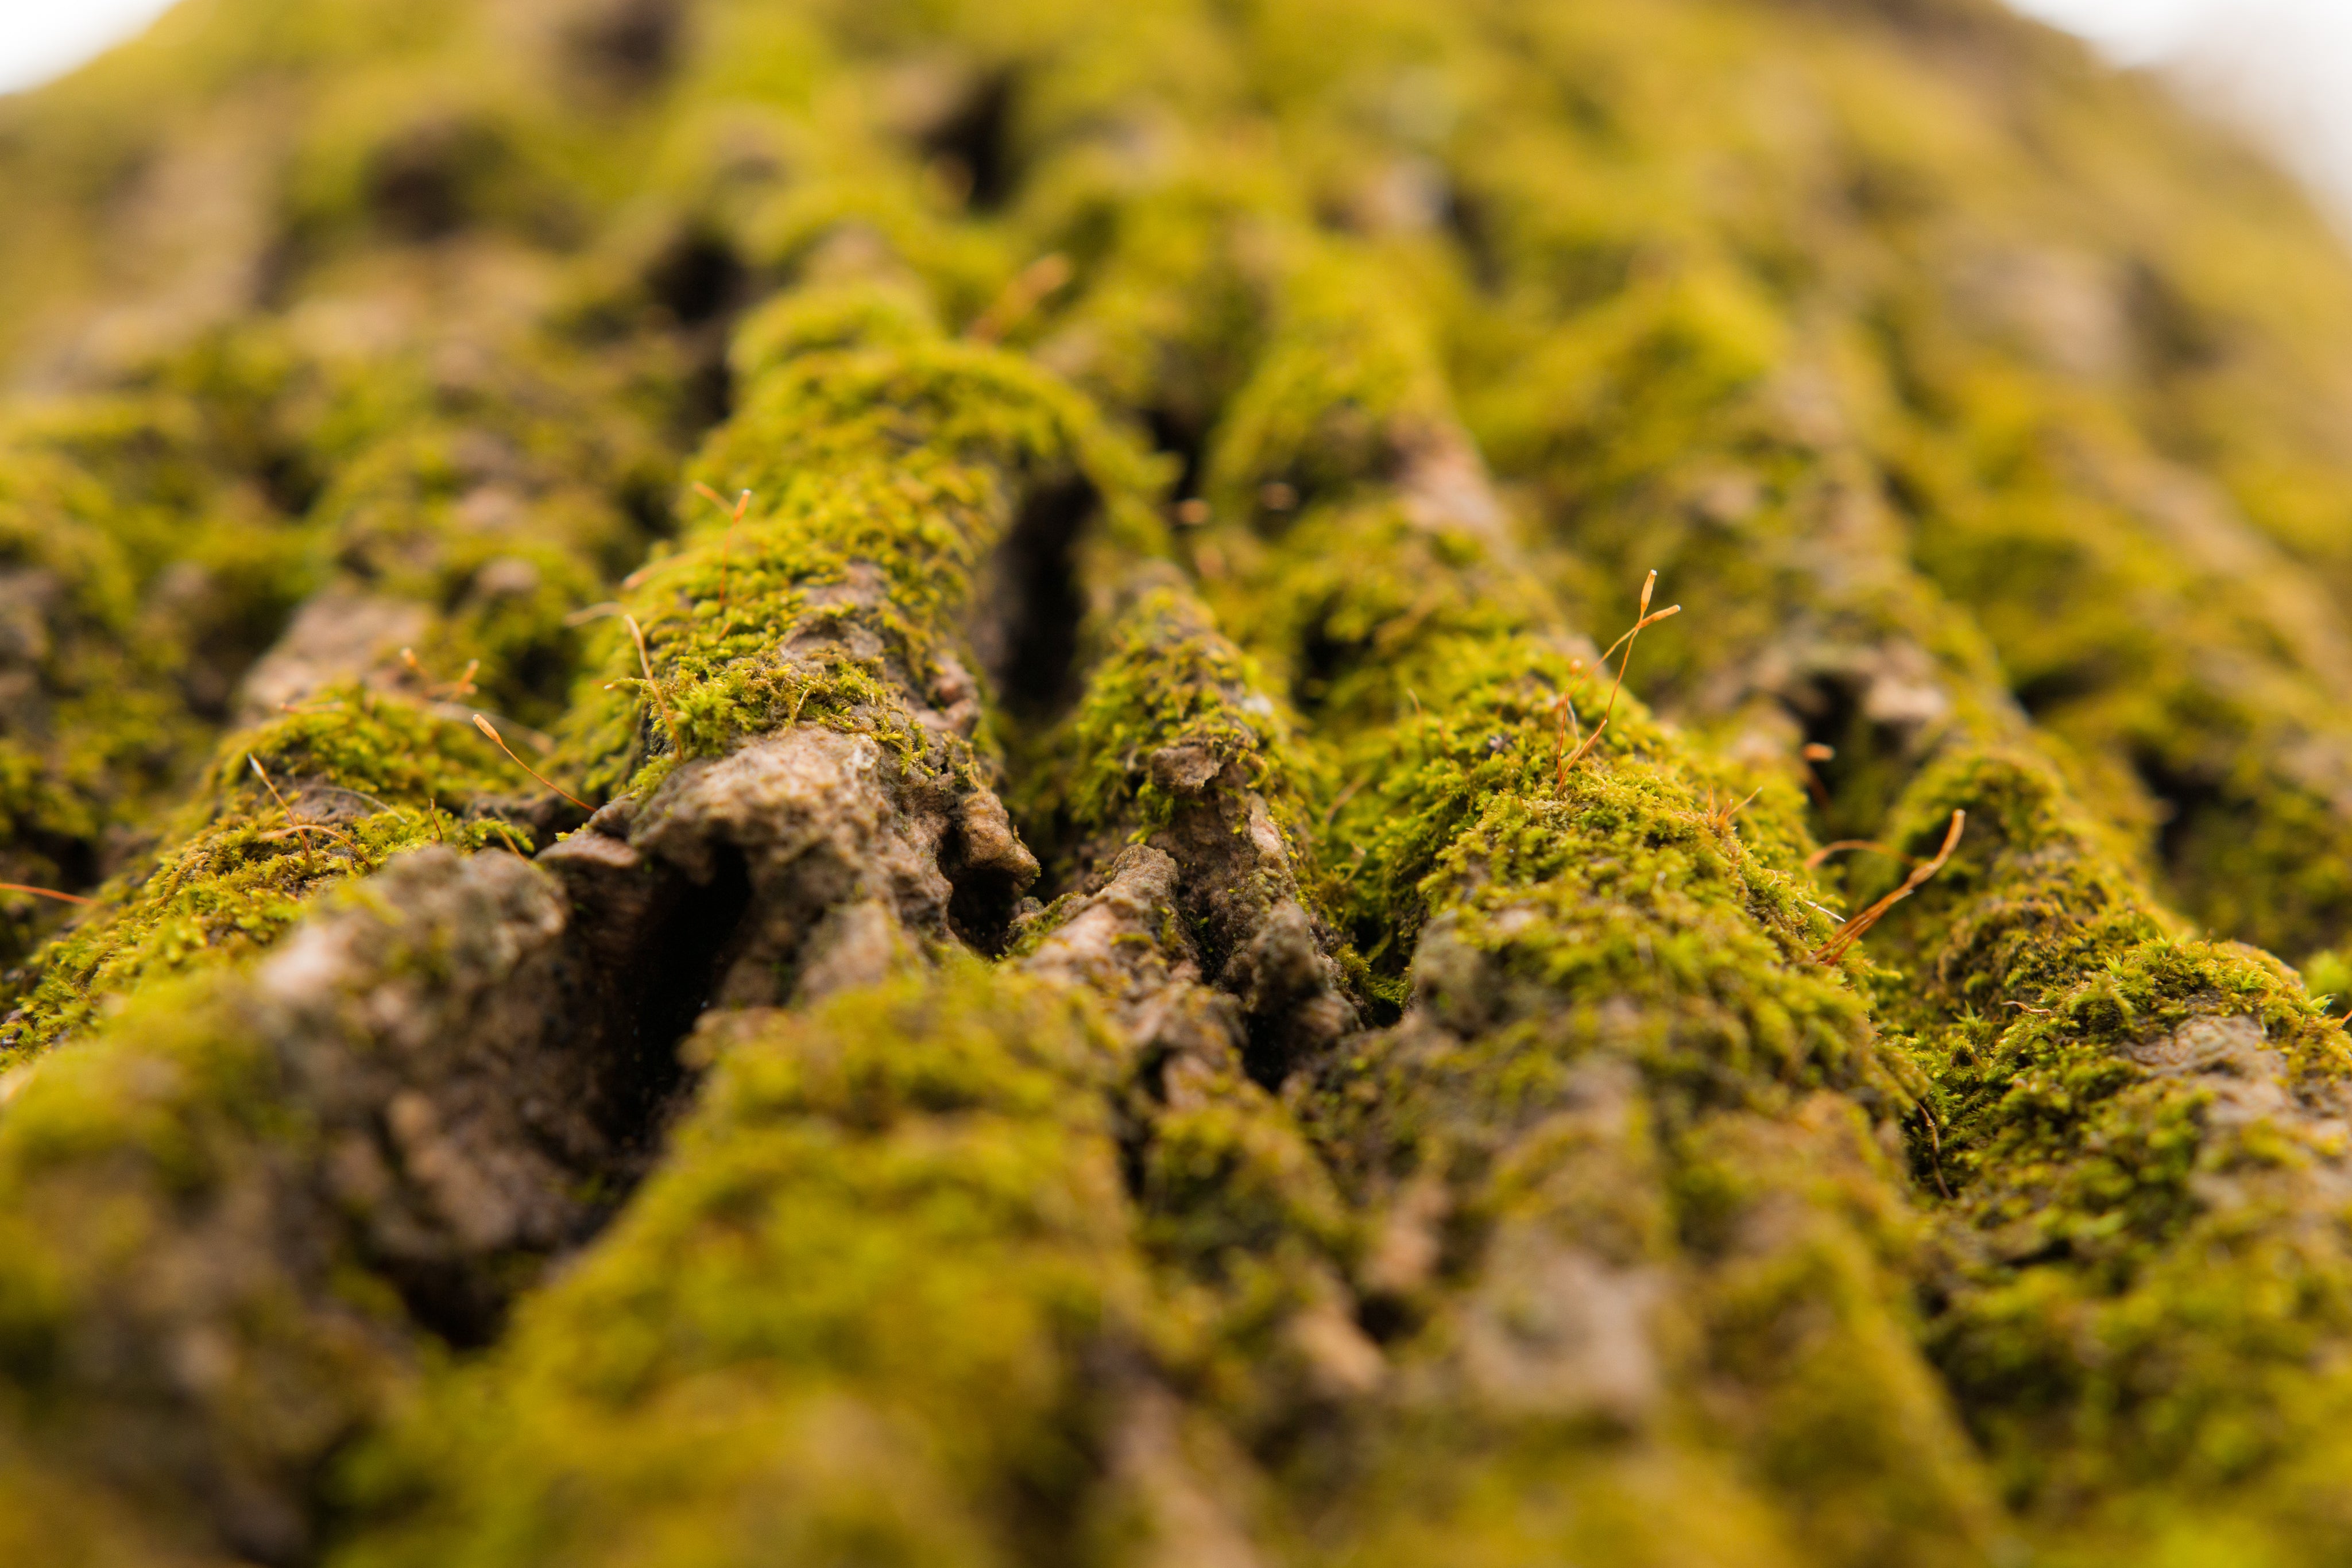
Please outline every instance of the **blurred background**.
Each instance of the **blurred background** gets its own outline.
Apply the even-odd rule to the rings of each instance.
[[[2342,228],[2352,232],[2352,5],[2343,0],[2011,0],[2015,8],[2086,37],[2118,63],[2154,68],[2173,81],[2184,95],[2246,128],[2268,144],[2317,192]]]
[[[2346,0],[2010,0],[2016,9],[2084,37],[2118,64],[2158,71],[2206,110],[2236,122],[2269,146],[2318,193],[2342,228],[2352,233],[2352,4]],[[173,0],[0,0],[0,93],[26,89],[61,74],[148,26]]]

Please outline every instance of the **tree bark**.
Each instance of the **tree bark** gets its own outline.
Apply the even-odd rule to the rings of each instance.
[[[2352,553],[2344,425],[2352,268],[2284,185],[2153,94],[1976,0],[932,7],[652,0],[281,8],[228,0],[1,112],[0,173],[23,218],[0,242],[0,852],[9,1013],[0,1030],[0,1556],[100,1563],[2334,1563],[2352,1548],[2339,1478],[2352,1343],[2352,1048],[2326,991],[2352,986]]]

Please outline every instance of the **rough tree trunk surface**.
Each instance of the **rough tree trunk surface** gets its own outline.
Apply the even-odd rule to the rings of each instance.
[[[2352,267],[2280,176],[2053,36],[1969,0],[190,0],[148,39],[0,114],[0,1562],[72,1565],[1605,1565],[2324,1564],[2352,1561],[2352,1048],[2331,1008],[2352,973]],[[1937,873],[1865,933],[1840,927],[1918,869]],[[1604,663],[1638,609],[1683,608]]]

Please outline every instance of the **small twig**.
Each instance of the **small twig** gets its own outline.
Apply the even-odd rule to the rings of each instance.
[[[2052,1009],[2034,1007],[2018,1001],[2005,1001],[2000,1005],[2036,1016],[2043,1017],[2052,1016]]]
[[[753,496],[751,490],[744,489],[729,513],[729,525],[722,545],[719,605],[722,612],[729,604],[731,571],[731,553],[737,529]],[[724,510],[729,504],[707,484],[696,481],[693,487],[698,494]]]
[[[436,800],[428,792],[428,820],[435,832],[436,842],[446,845],[446,840],[439,821],[440,814]]]
[[[1811,955],[1819,962],[1833,962],[1842,956],[1894,906],[1932,878],[1948,860],[1964,832],[1966,811],[1955,810],[1943,844],[1931,860],[1915,868],[1902,884],[1850,920]]]
[[[289,828],[300,835],[304,849],[306,875],[316,875],[315,852],[307,835],[299,832],[304,825],[296,818],[285,798],[266,771],[257,756],[248,753],[249,765],[276,801],[286,817]]]
[[[677,723],[667,706],[666,695],[652,672],[646,640],[639,624],[633,616],[625,615],[624,620],[632,636],[638,653],[646,683],[654,698],[675,747],[682,747]]]
[[[0,882],[0,891],[29,894],[78,905],[91,906],[97,903],[96,899],[35,885]]]
[[[1622,646],[1625,653],[1617,672],[1603,716],[1560,768],[1559,777],[1563,783],[1566,776],[1596,746],[1613,717],[1613,709],[1628,669],[1634,643],[1640,632],[1648,626],[1681,612],[1679,603],[1654,612],[1648,611],[1659,574],[1654,570],[1649,572],[1641,593],[1636,623],[1601,655],[1602,664]]]
[[[996,343],[1024,320],[1047,298],[1066,285],[1075,273],[1067,256],[1055,251],[1035,259],[1016,275],[967,329],[965,336],[972,341]]]
[[[620,614],[624,607],[616,601],[604,601],[566,613],[562,623],[568,628],[575,628],[608,615]]]
[[[1909,858],[1876,841],[1842,840],[1823,846],[1807,857],[1803,863],[1807,869],[1817,869],[1835,853],[1852,850],[1867,850],[1900,860]]]
[[[513,751],[487,717],[479,713],[473,715],[473,723],[509,760],[543,786],[584,810],[593,811],[594,808],[550,780],[528,765]]]
[[[520,736],[541,756],[551,755],[555,749],[555,743],[552,737],[502,713],[474,708],[468,705],[436,702],[427,707],[426,712],[453,722],[469,722],[477,713],[485,713],[501,727],[509,738]]]

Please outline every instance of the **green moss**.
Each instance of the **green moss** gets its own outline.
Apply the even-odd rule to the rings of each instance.
[[[1054,765],[1034,774],[1027,810],[1046,846],[1109,832],[1140,843],[1168,826],[1179,798],[1151,767],[1153,754],[1171,748],[1195,748],[1213,778],[1238,765],[1241,785],[1265,799],[1295,852],[1305,852],[1314,839],[1307,803],[1312,763],[1295,744],[1292,724],[1265,695],[1255,665],[1219,632],[1198,600],[1182,588],[1144,587],[1114,617],[1100,653],[1088,670],[1083,698],[1048,748]]]
[[[402,850],[441,841],[464,849],[531,847],[530,832],[492,819],[471,818],[469,809],[515,789],[513,766],[494,754],[469,724],[353,687],[331,693],[305,710],[243,733],[225,746],[196,800],[165,831],[169,849],[100,891],[99,906],[37,956],[34,980],[0,1034],[0,1066],[28,1061],[60,1037],[120,1007],[134,989],[175,973],[247,957],[271,945],[298,921],[320,888],[368,873]],[[299,821],[322,824],[327,831],[302,832],[288,821],[288,806]],[[257,761],[277,795],[253,770]]]
[[[1150,1341],[1104,1092],[1118,1070],[1118,1049],[1082,1005],[1056,989],[964,964],[829,1003],[805,1017],[746,1018],[715,1035],[712,1077],[667,1163],[590,1258],[525,1308],[509,1343],[362,1473],[390,1497],[426,1475],[439,1493],[415,1526],[345,1555],[344,1562],[730,1562],[774,1552],[873,1562],[1007,1563],[1071,1552],[1066,1528],[1099,1481],[1104,1425],[1114,1414],[1093,1381],[1106,1359],[1146,1354]]]
[[[2334,800],[2343,748],[2336,688],[2347,664],[2339,632],[2302,568],[2260,537],[2201,479],[2147,453],[2099,409],[1963,359],[1940,370],[1952,408],[1934,444],[1917,440],[1905,475],[1918,501],[1917,550],[1923,565],[1977,615],[2038,721],[2093,758],[2142,822],[2163,824],[2157,859],[2168,894],[2211,928],[2294,954],[2335,943],[2352,906],[2338,844],[2345,831]]]
[[[1076,275],[1066,300],[1055,299],[1040,326],[1034,354],[1107,406],[1150,420],[1166,445],[1197,457],[1227,402],[1251,373],[1267,328],[1275,268],[1253,239],[1264,233],[1265,214],[1286,213],[1284,185],[1256,160],[1205,151],[1159,178],[1142,180],[1115,162],[1077,155],[1055,160],[1038,172],[1028,222],[1046,245],[1070,259]]]
[[[208,1375],[181,1392],[179,1420],[198,1409],[216,1423],[217,1481],[255,1499],[273,1469],[305,1459],[349,1431],[401,1375],[379,1283],[373,1296],[322,1288],[339,1268],[361,1278],[349,1254],[279,1263],[254,1217],[300,1226],[310,1218],[273,1186],[274,1172],[319,1154],[317,1129],[290,1110],[283,1063],[261,1030],[241,1017],[217,977],[146,989],[120,1033],[100,1048],[64,1051],[11,1075],[8,1113],[0,1128],[0,1189],[7,1192],[5,1263],[0,1263],[0,1354],[9,1425],[51,1460],[85,1474],[101,1455],[110,1474],[165,1484],[164,1496],[131,1515],[166,1540],[204,1541],[199,1511],[168,1491],[170,1474],[188,1458],[173,1452],[142,1406],[161,1380],[152,1359],[93,1356],[110,1334],[142,1346],[161,1331],[203,1344]],[[100,1520],[122,1503],[100,1491],[88,1500]]]
[[[163,393],[49,407],[14,422],[0,443],[0,569],[6,576],[6,707],[0,747],[0,852],[9,880],[72,892],[85,889],[121,863],[123,839],[195,770],[231,678],[302,583],[301,538],[244,488],[190,402]],[[5,942],[18,955],[43,924],[16,894]]]
[[[2344,1555],[2339,1036],[2313,993],[2343,991],[2346,538],[2343,259],[2279,180],[1988,5],[1349,4],[525,7],[491,27],[459,7],[222,0],[77,83],[0,110],[0,333],[11,384],[70,382],[89,395],[0,423],[0,876],[103,894],[104,908],[52,948],[7,1048],[22,1056],[168,974],[261,948],[331,882],[522,791],[445,689],[475,659],[484,705],[567,737],[550,775],[600,799],[791,722],[871,732],[918,781],[1023,785],[1052,850],[1170,832],[1179,807],[1151,757],[1196,745],[1263,797],[1394,1020],[1271,1096],[1223,1060],[1125,1060],[1107,1030],[1022,980],[961,968],[802,1019],[740,1019],[715,1101],[644,1204],[490,1362],[436,1397],[375,1484],[446,1486],[415,1554],[1095,1561],[1145,1550],[1118,1402],[1160,1379],[1184,1456],[1240,1447],[1215,1490],[1299,1526],[1281,1556],[1339,1561],[1932,1562],[1992,1553],[1987,1473],[1943,1406],[1955,1396],[2015,1515],[2050,1562],[2328,1562]],[[221,980],[131,1004],[160,1046],[50,1052],[0,1137],[70,1139],[194,1190],[248,1153],[310,1155],[267,1072],[210,1071]],[[1091,493],[1108,516],[1070,564],[1095,609],[1138,556],[1178,554],[1244,657],[1169,591],[1113,628],[1076,716],[1054,737],[996,735],[971,622],[996,614],[988,562],[1038,504]],[[86,1172],[5,1207],[23,1367],[187,1231],[169,1204]],[[386,666],[322,699],[219,743],[238,676],[325,585],[415,607],[442,699]],[[1916,857],[1967,808],[1960,854],[1839,969],[1806,955],[1900,866],[1872,854],[1807,872],[1814,840],[1870,836]],[[1685,613],[1646,632],[1605,738],[1562,777],[1555,724],[1609,701],[1592,656],[1653,567]],[[1631,1306],[1654,1395],[1583,1391],[1565,1301]],[[739,529],[705,505],[625,590],[677,488],[669,453],[734,397],[693,475],[755,504]],[[304,849],[240,763],[248,752],[352,845]],[[63,1443],[5,1504],[78,1510],[83,1450]],[[2294,976],[2186,922],[2319,956]],[[1017,310],[1024,267],[1058,252],[1072,277]],[[1145,508],[1171,476],[1183,500],[1173,545]],[[793,292],[730,332],[730,312],[783,281]],[[1146,460],[1106,420],[1150,429],[1170,457]],[[297,1419],[253,1395],[257,1445]]]
[[[2340,1419],[2342,1391],[2310,1358],[2344,1321],[2350,1271],[2330,1228],[2298,1218],[2333,1211],[2324,1172],[2339,1135],[2308,1107],[2332,1104],[2352,1070],[2352,1050],[2289,971],[2251,949],[2189,939],[2121,869],[2047,771],[2021,758],[1956,758],[1923,778],[1905,812],[1916,839],[1929,816],[1960,805],[1971,813],[1963,850],[1896,928],[1910,982],[1890,985],[1890,1008],[1922,1020],[1916,1046],[1937,1085],[1930,1101],[1942,1132],[1927,1156],[1958,1197],[1942,1219],[1944,1258],[1928,1342],[2012,1491],[2063,1531],[2095,1524],[2128,1541],[2194,1531],[2187,1499],[2325,1554],[2344,1526],[2315,1497],[2304,1464],[2308,1444]]]
[[[37,1051],[151,977],[260,949],[292,925],[317,882],[370,871],[392,852],[426,841],[530,842],[473,818],[537,787],[483,744],[460,697],[513,721],[552,720],[587,641],[572,614],[597,597],[604,573],[636,555],[642,533],[626,507],[665,470],[660,444],[610,371],[551,345],[520,345],[504,361],[404,349],[390,355],[307,354],[264,329],[165,363],[152,395],[52,410],[26,426],[27,456],[6,468],[22,541],[37,711],[5,742],[21,882],[96,890],[100,903],[18,976],[5,1051],[12,1060]],[[204,772],[236,680],[281,626],[299,592],[326,581],[341,592],[417,604],[416,656],[438,685],[382,656],[373,667],[313,666],[293,712],[233,733]],[[266,470],[333,474],[299,522],[278,522],[251,496]],[[297,835],[250,770],[257,757],[300,814],[341,836]],[[210,389],[201,404],[171,389],[182,383]],[[134,824],[146,839],[129,853],[120,842]]]
[[[874,734],[908,767],[935,776],[969,775],[974,762],[959,736],[925,727],[905,695],[945,690],[967,653],[960,631],[977,570],[1027,496],[1056,486],[1091,491],[1113,532],[1150,528],[1134,501],[1150,485],[1151,468],[1067,391],[1002,350],[935,340],[911,348],[861,347],[810,352],[788,361],[748,390],[741,412],[715,435],[690,470],[724,495],[751,489],[755,499],[740,528],[714,510],[678,553],[653,562],[626,603],[646,634],[656,685],[646,689],[635,648],[615,627],[604,632],[613,685],[587,694],[574,711],[575,748],[593,789],[614,793],[650,761],[721,753],[740,738],[786,722],[813,722]]]

